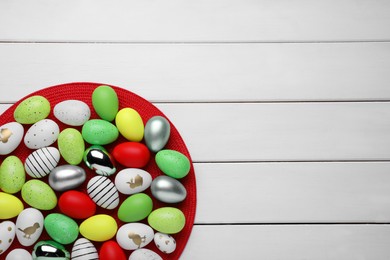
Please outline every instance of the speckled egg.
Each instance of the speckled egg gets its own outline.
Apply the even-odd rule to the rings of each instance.
[[[45,97],[41,96],[31,96],[20,103],[16,108],[14,112],[14,117],[16,121],[22,124],[33,124],[45,118],[49,115],[51,108],[49,101]]]
[[[4,253],[11,245],[15,237],[15,225],[13,222],[9,221],[5,221],[0,223],[0,242],[1,240],[0,247],[0,255]]]
[[[179,232],[184,228],[186,220],[183,212],[179,209],[172,207],[164,207],[154,210],[148,217],[148,222],[151,227],[156,230],[162,233],[169,234],[175,234]]]
[[[25,182],[25,174],[23,164],[18,157],[14,156],[8,156],[1,165],[0,172],[0,188],[5,192],[12,194],[16,193],[20,191]]]
[[[21,142],[23,138],[24,133],[24,129],[22,125],[19,123],[15,122],[11,122],[3,125],[0,128],[0,155],[5,155],[9,154],[15,150],[19,145]]]
[[[37,149],[49,146],[56,142],[59,134],[59,127],[56,122],[50,119],[44,119],[37,122],[29,128],[24,138],[24,142],[27,147],[31,149]]]
[[[58,147],[61,154],[65,161],[72,165],[78,165],[83,159],[84,152],[85,148],[85,144],[82,136],[80,132],[73,128],[67,128],[62,131],[59,135],[58,140]]]
[[[44,228],[44,218],[42,213],[38,210],[34,208],[25,208],[18,216],[16,222],[16,235],[20,243],[24,246],[30,246],[34,244],[38,240],[42,233]]]
[[[82,129],[82,135],[85,141],[90,144],[101,145],[105,145],[109,144],[113,142],[118,138],[119,134],[118,130],[115,125],[107,121],[98,119],[92,119],[94,120],[90,120],[85,123]]]
[[[191,165],[189,159],[183,154],[177,151],[173,150],[166,149],[158,152],[155,157],[156,164],[157,164],[160,170],[170,177],[178,179],[183,178],[189,173]]]
[[[57,204],[57,199],[56,195],[49,185],[42,181],[34,179],[27,182],[23,185],[21,193],[24,201],[31,206],[38,209],[43,210],[50,210],[54,208]]]
[[[162,252],[166,254],[169,254],[175,251],[176,247],[176,242],[174,238],[170,235],[159,232],[156,232],[154,236],[154,241],[155,243],[157,248]]]
[[[53,147],[45,147],[35,151],[28,156],[24,164],[25,170],[28,175],[34,178],[41,178],[47,175],[57,166],[60,159],[60,154],[57,148]]]
[[[158,254],[151,250],[143,248],[139,249],[138,249],[132,252],[128,260],[164,260]]]
[[[79,233],[79,229],[77,224],[74,220],[67,216],[59,213],[53,213],[46,216],[44,220],[44,226],[46,231],[53,240],[64,245],[70,244],[74,242],[77,238]]]
[[[54,116],[60,121],[65,124],[73,126],[80,126],[84,124],[85,122],[89,120],[91,113],[89,106],[85,103],[81,101],[77,100],[66,100],[61,102],[56,105],[55,106],[53,110]]]

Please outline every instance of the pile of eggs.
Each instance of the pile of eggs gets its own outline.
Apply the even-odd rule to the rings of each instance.
[[[0,223],[0,255],[5,254],[7,260],[28,259],[128,259],[147,259],[162,259],[160,255],[170,254],[176,250],[176,242],[173,236],[182,231],[186,223],[185,214],[176,206],[187,198],[187,190],[180,180],[187,176],[191,168],[191,163],[188,157],[179,151],[164,148],[170,139],[170,122],[162,116],[153,116],[144,124],[140,115],[135,109],[128,107],[120,109],[118,96],[114,89],[108,86],[98,86],[92,93],[92,107],[100,119],[91,119],[91,108],[84,102],[76,99],[65,100],[55,105],[52,112],[50,102],[43,96],[32,96],[22,101],[14,110],[14,121],[0,126],[0,156],[4,158],[0,167],[0,219],[5,221]],[[32,151],[23,162],[16,156],[12,154],[22,143]],[[144,168],[153,158],[161,174],[154,178]],[[34,247],[31,252],[19,247],[7,252],[15,237],[23,247]],[[57,120],[70,127],[61,130],[55,120],[47,119],[51,111]],[[144,247],[153,241],[160,254]],[[97,214],[101,209],[112,211],[112,214]],[[40,239],[44,230],[50,239],[44,240]],[[154,200],[165,204],[161,207],[155,208]],[[110,153],[106,148],[107,144],[114,147]],[[118,137],[123,137],[125,141],[117,144]],[[23,125],[31,125],[25,133]],[[57,207],[59,212],[51,212]],[[16,217],[16,222],[9,221]],[[100,246],[98,253],[96,243]],[[115,213],[119,222],[114,218]],[[121,200],[124,195],[127,199]],[[121,170],[117,169],[119,163]],[[59,165],[63,161],[67,162]]]

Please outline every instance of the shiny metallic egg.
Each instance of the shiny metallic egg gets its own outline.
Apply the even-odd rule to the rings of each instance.
[[[63,165],[57,167],[53,169],[49,175],[49,185],[56,191],[64,191],[68,190],[73,189],[81,185],[86,179],[86,173],[84,169],[78,166],[70,165]]]
[[[168,176],[159,176],[152,181],[151,187],[151,191],[153,196],[160,201],[167,203],[177,203],[181,202],[186,199],[187,193],[187,192],[184,186],[177,180]]]
[[[54,259],[59,260],[69,260],[70,258],[70,254],[65,248],[65,247],[58,243],[54,241],[39,241],[34,247],[33,253],[32,255],[34,260]]]
[[[148,120],[145,127],[144,136],[145,142],[150,151],[155,152],[157,152],[164,148],[168,141],[170,136],[170,125],[168,121],[168,120],[163,117],[159,116],[155,116]]]
[[[114,161],[112,157],[102,146],[94,145],[89,148],[85,151],[83,159],[86,164],[89,168],[93,170],[99,175],[105,176],[109,176],[115,173],[116,171]]]

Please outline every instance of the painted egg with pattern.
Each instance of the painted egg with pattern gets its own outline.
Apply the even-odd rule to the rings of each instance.
[[[19,123],[15,122],[12,122],[5,124],[0,127],[0,155],[6,155],[11,153],[18,147],[21,142],[23,138],[24,133],[24,129],[22,125]]]
[[[15,249],[10,252],[9,253],[5,259],[6,260],[32,260],[32,256],[27,250],[19,248]]]
[[[151,250],[143,248],[139,249],[138,249],[131,253],[128,260],[164,260],[158,254]]]
[[[108,86],[103,85],[98,87],[93,91],[92,96],[92,104],[97,114],[103,119],[109,121],[113,121],[118,111],[119,106],[119,102],[118,97],[114,89]]]
[[[139,142],[143,139],[144,135],[144,126],[143,121],[141,117],[137,111],[131,108],[122,108],[117,114],[115,120],[116,125],[118,129],[122,136],[126,138],[129,141],[135,142]]]
[[[55,241],[64,245],[71,244],[77,239],[79,232],[78,224],[71,218],[63,214],[57,213],[51,213],[45,217],[44,222],[44,227],[49,236]]]
[[[183,154],[177,151],[168,149],[167,149],[159,151],[156,155],[155,158],[156,163],[160,170],[170,177],[178,179],[184,178],[188,174],[190,170],[191,164],[188,158]]]
[[[8,156],[1,165],[0,172],[0,188],[5,192],[12,194],[16,193],[20,191],[25,182],[25,174],[23,164],[18,157],[14,156]]]
[[[44,228],[44,218],[42,213],[38,210],[34,208],[26,208],[21,212],[17,218],[16,223],[16,235],[18,240],[21,245],[26,246],[30,246],[34,244],[38,240],[42,233]]]
[[[154,236],[154,232],[152,228],[147,225],[140,223],[130,223],[124,225],[120,227],[116,235],[116,239],[118,243],[123,249],[128,250],[133,250],[141,248],[147,245],[153,240]]]
[[[83,125],[82,130],[82,135],[85,141],[90,144],[100,145],[104,145],[109,144],[113,142],[118,138],[119,134],[118,130],[115,125],[107,121],[98,119],[93,119],[88,121]]]
[[[115,185],[120,193],[128,195],[137,193],[141,192],[145,190],[150,186],[152,182],[152,178],[150,174],[146,171],[141,169],[133,168],[129,168],[119,171],[115,177]]]
[[[88,194],[93,201],[99,206],[106,209],[112,209],[116,208],[119,204],[119,195],[117,190],[115,186],[111,181],[111,180],[104,176],[96,176],[91,178],[87,186],[87,190]]]
[[[28,156],[24,164],[25,170],[28,175],[34,178],[41,178],[46,176],[57,166],[60,159],[60,154],[58,149],[54,147],[45,147],[35,151]]]
[[[85,148],[85,144],[82,136],[80,132],[77,130],[73,128],[67,128],[62,131],[59,135],[58,140],[58,147],[60,152],[62,156],[66,162],[72,165],[77,165],[82,161]]]
[[[51,107],[49,101],[45,97],[41,96],[32,96],[22,101],[22,102],[18,105],[14,111],[14,117],[16,121],[22,124],[33,124],[41,120],[46,118],[50,113]]]
[[[158,249],[162,252],[166,254],[169,254],[175,251],[176,247],[176,242],[174,238],[170,235],[159,232],[156,232],[154,236],[154,241]]]
[[[77,100],[66,100],[61,102],[56,105],[55,106],[53,110],[54,116],[60,121],[65,124],[73,126],[80,126],[84,124],[85,122],[89,120],[91,113],[89,106],[84,102]]]
[[[24,208],[24,206],[21,200],[17,197],[13,195],[7,194],[9,193],[0,192],[0,219],[8,219],[13,218],[19,215],[19,214]]]
[[[96,205],[91,199],[88,195],[82,192],[74,190],[70,190],[63,193],[60,197],[58,203],[61,212],[70,217],[76,219],[85,219],[94,215],[96,211]]]
[[[159,200],[166,203],[177,203],[181,202],[186,199],[187,193],[187,192],[184,186],[177,180],[168,176],[162,175],[157,177],[152,181],[151,188],[152,196]]]
[[[142,168],[146,166],[149,161],[150,157],[150,152],[144,144],[136,142],[124,142],[116,145],[112,153],[116,161],[125,166],[129,168]]]
[[[71,259],[78,260],[95,260],[100,259],[98,255],[97,250],[93,244],[88,240],[84,238],[80,238],[78,239],[77,239],[73,246],[71,254]]]
[[[0,223],[0,242],[1,240],[0,247],[0,255],[7,251],[7,250],[11,245],[15,237],[15,225],[13,222],[9,221],[4,221]]]
[[[114,237],[117,231],[118,226],[116,220],[112,217],[108,215],[104,214],[98,214],[100,215],[95,215],[83,221],[80,226],[80,232],[82,236],[90,240],[94,241],[101,242],[109,240]]]
[[[169,139],[170,135],[170,125],[168,121],[168,120],[163,117],[159,116],[154,116],[148,120],[146,125],[145,128],[145,142],[150,151],[155,152],[155,153],[163,149],[164,147],[167,143]]]
[[[72,165],[62,165],[53,169],[49,175],[48,181],[50,186],[57,191],[64,191],[73,189],[79,187],[86,179],[86,173],[84,169],[78,166]]]
[[[50,186],[41,180],[34,179],[28,181],[23,185],[21,193],[23,200],[32,207],[42,210],[52,210],[57,204],[57,199],[56,195]]]
[[[124,252],[121,247],[117,244],[117,242],[111,240],[103,243],[99,251],[99,259],[102,260],[113,260],[111,259],[120,260],[127,260],[127,258]]]
[[[56,122],[50,119],[44,119],[37,122],[29,128],[24,138],[24,142],[27,147],[31,149],[37,149],[49,146],[56,142],[59,134],[59,127]]]
[[[148,223],[153,229],[162,233],[171,234],[175,234],[179,232],[184,228],[186,220],[184,213],[180,209],[172,207],[163,207],[155,210],[148,216]]]
[[[116,171],[114,160],[110,154],[108,153],[104,147],[98,145],[94,145],[90,147],[84,152],[84,158],[83,156],[84,161],[89,168],[93,170],[99,175],[105,176],[109,176],[115,173]]]

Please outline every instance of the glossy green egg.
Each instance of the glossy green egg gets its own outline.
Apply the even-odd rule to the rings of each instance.
[[[78,165],[83,159],[84,152],[85,148],[85,144],[83,138],[81,134],[78,130],[71,128],[67,128],[62,131],[59,135],[58,140],[58,147],[61,154],[65,161],[72,165]]]
[[[94,120],[90,120],[85,123],[82,129],[82,135],[85,141],[89,143],[90,144],[100,145],[104,145],[109,144],[115,141],[118,137],[119,133],[117,128],[111,123],[107,121],[98,119],[92,119]]]
[[[74,242],[77,238],[79,233],[79,229],[77,223],[71,218],[65,215],[57,213],[54,213],[47,215],[44,221],[44,226],[46,231],[53,240],[64,245],[70,244]]]
[[[149,225],[154,229],[162,233],[169,234],[175,234],[179,232],[184,228],[186,221],[184,213],[180,210],[176,208],[172,207],[163,207],[152,211],[149,216],[148,221]]]
[[[46,118],[50,113],[51,107],[49,101],[45,97],[41,96],[32,96],[22,101],[16,108],[14,112],[14,117],[16,121],[22,124],[33,124],[41,120]]]
[[[153,208],[153,204],[152,200],[147,194],[141,193],[137,193],[127,198],[121,205],[118,211],[118,218],[124,222],[132,222],[139,221],[147,217],[151,212]]]
[[[35,208],[42,210],[50,210],[54,208],[57,204],[57,199],[56,195],[50,186],[44,182],[40,180],[33,179],[25,183],[22,188],[21,193],[23,199],[26,203]]]
[[[170,177],[178,179],[185,177],[189,172],[190,170],[190,162],[188,158],[183,154],[177,151],[165,149],[158,152],[155,157],[156,162],[160,170]]]
[[[26,177],[23,164],[19,158],[15,156],[8,156],[1,165],[0,172],[0,186],[3,191],[7,193],[13,194],[19,192],[22,188],[25,182]]]
[[[97,87],[94,91],[92,95],[92,103],[94,108],[96,112],[100,117],[101,118],[107,121],[113,121],[115,118],[119,108],[119,103],[117,95],[113,88],[106,86],[102,85],[102,86]]]

